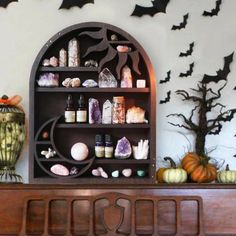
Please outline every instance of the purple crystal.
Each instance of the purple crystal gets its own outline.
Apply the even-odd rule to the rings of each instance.
[[[99,103],[97,99],[91,98],[89,100],[89,124],[101,124],[102,122],[102,120],[101,111],[99,107]]]
[[[115,158],[120,159],[126,159],[130,157],[132,152],[131,146],[129,140],[125,137],[121,138],[123,139],[118,140],[117,145],[115,151]]]
[[[39,86],[42,87],[58,87],[59,85],[59,74],[49,73],[45,73],[41,75],[40,76],[38,81],[37,81]]]

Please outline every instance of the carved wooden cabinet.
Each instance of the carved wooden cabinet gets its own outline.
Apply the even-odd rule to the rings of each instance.
[[[75,25],[65,29],[55,35],[47,42],[39,53],[33,65],[30,81],[30,183],[65,183],[100,184],[139,184],[141,183],[150,184],[155,182],[156,159],[156,124],[155,78],[151,64],[144,50],[136,40],[127,33],[120,29],[114,26],[102,23],[91,22]],[[112,101],[113,96],[125,96],[126,110],[134,105],[139,106],[146,110],[148,124],[91,124],[65,123],[63,118],[68,94],[72,95],[74,101],[77,101],[81,93],[85,96],[86,102],[90,98],[98,99],[100,104],[100,109],[102,109],[102,103],[108,99]],[[150,146],[148,160],[137,160],[132,157],[126,160],[108,159],[97,159],[94,154],[95,134],[111,134],[114,140],[114,148],[118,140],[125,136],[130,141],[132,145],[136,145],[140,139],[148,139]],[[88,79],[93,79],[98,82],[98,76],[102,69],[107,67],[117,79],[119,79],[122,67],[127,64],[131,68],[134,79],[133,88],[95,88],[66,88],[62,86],[62,82],[65,78],[69,78],[79,77],[82,83]],[[80,67],[43,67],[42,63],[44,59],[54,56],[58,57],[61,48],[67,49],[68,43],[72,38],[76,38],[80,44]],[[72,146],[75,142],[83,142],[89,147],[89,158],[83,161],[76,161],[71,157],[70,150]],[[60,87],[39,87],[37,81],[43,73],[55,73],[59,74]],[[65,166],[70,170],[74,165],[79,170],[77,174],[66,176],[59,176],[52,173],[50,169],[53,164],[61,164]],[[132,168],[132,175],[129,179],[121,175],[119,178],[112,178],[111,173],[115,170],[121,171],[126,168]],[[111,176],[107,179],[92,176],[91,170],[100,166]],[[51,147],[57,154],[54,158],[47,159],[41,155],[41,150],[46,150]],[[83,66],[85,61],[91,59],[98,61],[99,66],[95,68]],[[123,45],[130,47],[132,51],[125,53],[117,52],[116,46]],[[146,88],[136,88],[136,79],[146,79]],[[136,175],[137,170],[143,170],[147,173],[145,177],[140,177]],[[45,131],[49,133],[49,139],[43,139],[42,135]],[[119,41],[111,41],[111,35],[116,34]]]

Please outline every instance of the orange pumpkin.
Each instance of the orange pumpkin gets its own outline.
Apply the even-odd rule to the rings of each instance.
[[[163,176],[164,171],[168,169],[169,168],[162,168],[158,169],[158,171],[156,173],[156,179],[158,183],[164,183]]]
[[[209,159],[208,157],[203,157],[196,154],[197,153],[190,152],[185,155],[181,163],[182,164],[182,168],[186,170],[188,174],[190,174],[191,179],[196,182],[201,183],[206,182],[210,182],[216,179],[217,175],[217,171],[215,166],[212,164],[208,163]]]

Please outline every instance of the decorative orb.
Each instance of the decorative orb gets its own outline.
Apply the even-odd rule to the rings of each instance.
[[[77,143],[76,143],[72,146],[71,150],[71,154],[72,158],[78,161],[82,161],[86,159],[88,157],[89,151],[87,145],[83,143],[79,142]]]
[[[49,137],[49,132],[45,131],[42,133],[42,138],[44,139],[48,139]]]

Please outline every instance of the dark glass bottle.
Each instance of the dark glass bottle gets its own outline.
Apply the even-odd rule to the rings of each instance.
[[[80,97],[78,101],[78,108],[76,116],[76,121],[79,123],[86,123],[87,121],[87,111],[85,103],[85,99],[83,95],[81,94],[80,93]]]
[[[65,109],[65,113],[64,115],[65,119],[65,123],[74,123],[75,121],[75,111],[74,106],[73,99],[71,94],[69,94],[67,98],[66,104],[67,104],[66,108]]]
[[[105,155],[105,148],[103,138],[103,136],[99,134],[98,133],[95,137],[95,156],[99,158],[103,158]]]
[[[106,134],[105,137],[105,158],[112,158],[113,156],[113,144],[111,135]]]

